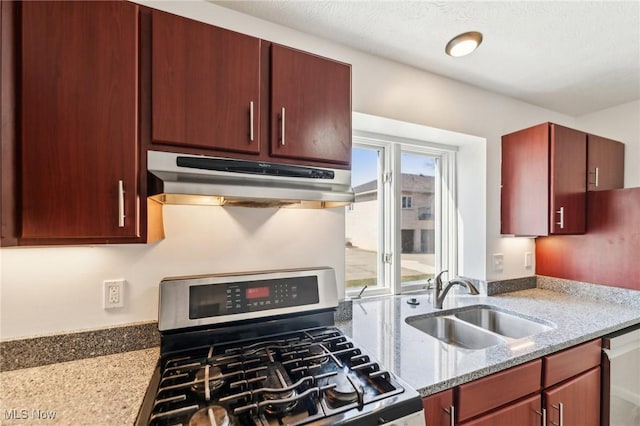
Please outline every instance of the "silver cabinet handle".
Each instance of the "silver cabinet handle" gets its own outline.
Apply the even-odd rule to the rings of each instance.
[[[125,193],[124,188],[124,184],[122,180],[118,180],[118,226],[122,228],[125,226],[125,219],[124,198]]]
[[[253,142],[254,140],[254,103],[252,100],[250,103],[250,141]]]
[[[450,421],[450,426],[455,426],[455,408],[453,405],[448,408],[450,409],[443,409],[444,412],[448,415],[449,415]]]
[[[541,416],[541,426],[546,426],[547,420],[547,416],[546,409],[544,408],[542,408],[541,412],[536,410],[535,413]]]
[[[281,109],[281,145],[284,146],[285,144],[285,109],[283,106]]]
[[[593,184],[592,185],[597,188],[599,185],[599,169],[600,168],[596,167],[593,172],[589,172],[589,175],[594,175],[594,182],[589,182],[589,184]]]
[[[553,425],[558,426],[563,426],[563,403],[559,403],[556,405],[552,405],[552,408],[557,409],[559,413],[559,423],[552,422]]]
[[[560,221],[555,223],[560,226],[561,229],[565,228],[564,227],[564,207],[561,207],[560,209],[555,212],[560,215]]]

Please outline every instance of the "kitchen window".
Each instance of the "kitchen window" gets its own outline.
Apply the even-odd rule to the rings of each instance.
[[[455,158],[455,148],[409,140],[396,140],[378,137],[354,135],[352,158],[352,184],[355,194],[355,202],[345,210],[346,260],[346,291],[349,296],[398,293],[424,288],[432,277],[441,269],[448,269],[455,274],[455,221],[453,216],[455,195],[453,190]]]

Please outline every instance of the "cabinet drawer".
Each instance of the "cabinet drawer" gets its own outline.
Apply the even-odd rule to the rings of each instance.
[[[542,361],[539,359],[522,365],[459,386],[459,398],[458,421],[463,421],[479,414],[483,413],[540,390],[541,384]]]
[[[544,356],[543,383],[545,388],[553,385],[594,367],[599,366],[601,362],[601,340],[597,339],[545,357]]]
[[[521,400],[496,411],[468,422],[464,422],[459,426],[511,426],[515,425],[526,426],[530,425],[533,426],[542,425],[541,397],[539,394]]]

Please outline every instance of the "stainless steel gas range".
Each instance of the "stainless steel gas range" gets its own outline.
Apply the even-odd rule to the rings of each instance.
[[[214,425],[218,426],[271,425],[375,425],[423,426],[424,418],[419,394],[381,366],[353,341],[334,326],[333,313],[338,303],[335,273],[331,268],[306,269],[163,279],[160,286],[159,325],[161,336],[161,356],[136,421],[136,425]]]

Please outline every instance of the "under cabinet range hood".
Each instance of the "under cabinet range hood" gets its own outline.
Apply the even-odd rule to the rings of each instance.
[[[147,167],[149,174],[149,197],[164,204],[216,205],[227,206],[262,207],[326,208],[348,205],[354,201],[354,193],[351,187],[351,170],[322,168],[223,158],[155,151],[147,151]]]

